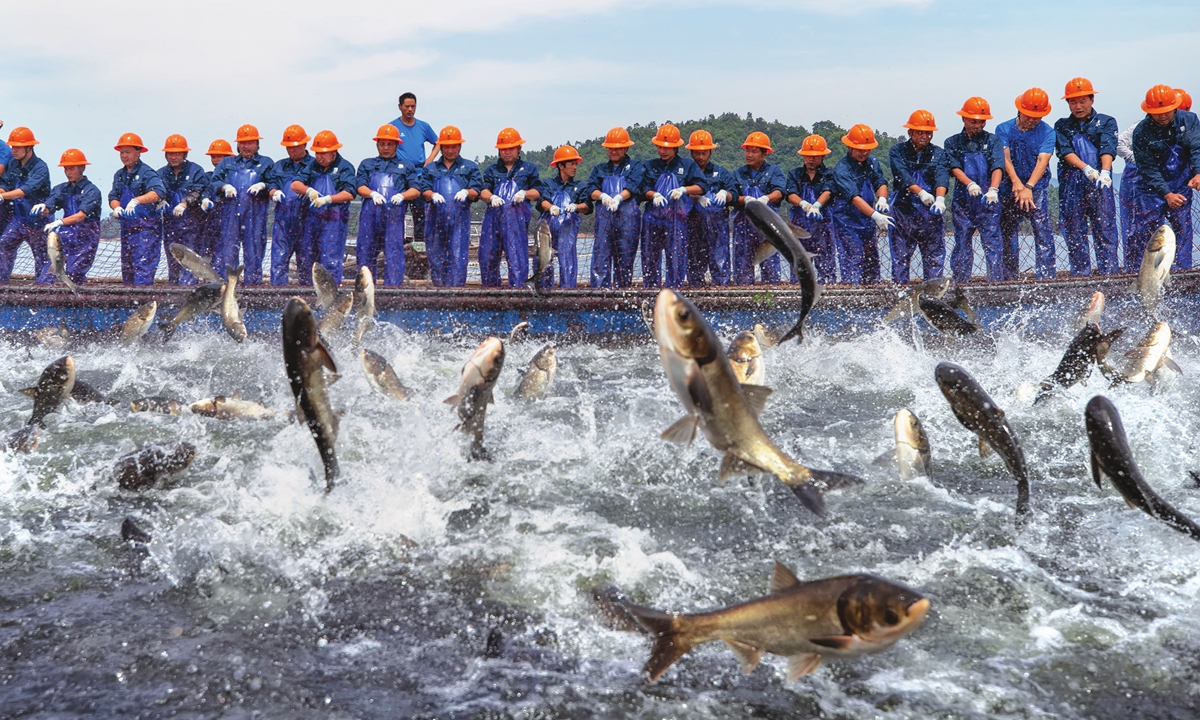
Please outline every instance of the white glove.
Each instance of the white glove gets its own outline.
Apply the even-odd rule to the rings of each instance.
[[[668,196],[670,200],[674,201],[678,200],[686,194],[686,189],[681,187],[671,190]]]
[[[880,213],[886,213],[890,211],[890,206],[886,197],[879,197],[876,201],[874,205],[875,210]]]
[[[221,188],[226,198],[236,198],[238,194],[236,188],[230,184],[225,184]]]
[[[30,211],[30,215],[34,216],[42,214],[46,211],[47,207],[44,203],[40,203],[33,206]]]
[[[174,207],[172,211],[173,216],[178,218],[183,216],[185,212],[187,207],[186,203],[182,202]]]
[[[382,194],[376,191],[372,191],[369,196],[371,200],[376,206],[380,206],[384,204],[386,200]]]
[[[932,206],[935,200],[934,195],[925,190],[921,190],[918,195],[920,202],[928,208]]]
[[[201,208],[204,212],[208,212],[213,208],[215,204],[211,199],[207,198],[203,198],[200,204]]]
[[[599,200],[604,206],[610,210],[614,209],[613,208],[612,203],[612,197],[605,193],[601,193]]]
[[[624,198],[620,195],[611,197],[609,204],[609,209],[614,213],[619,211],[620,205]]]
[[[314,201],[320,197],[320,193],[314,188],[310,187],[305,191],[305,193],[310,202]]]
[[[989,204],[994,204],[999,202],[998,193],[998,188],[993,187],[988,190],[984,195],[984,200]]]
[[[697,198],[697,203],[703,208],[707,208],[713,203],[706,195],[702,195]]]
[[[871,215],[871,219],[876,223],[878,230],[885,231],[894,226],[894,220],[890,217],[877,211]]]
[[[668,203],[667,197],[661,193],[655,193],[652,202],[655,207],[665,207]]]
[[[768,205],[770,201],[769,196],[765,195],[754,198],[754,200],[763,204]]]
[[[454,200],[461,203],[465,203],[468,199],[468,189],[460,189],[454,196]]]
[[[807,213],[813,204],[803,199],[801,199],[798,206],[803,212]]]
[[[445,204],[445,198],[440,194],[434,191],[431,196],[430,201],[434,204]]]
[[[50,223],[45,225],[43,231],[48,233],[56,230],[64,225],[63,220],[57,219]]]
[[[250,186],[247,190],[249,194],[257,196],[261,192],[266,189],[266,185],[262,182],[258,182]]]
[[[125,207],[125,214],[133,214],[140,203],[137,199],[131,199]]]
[[[1112,181],[1111,172],[1108,170],[1100,170],[1098,183],[1099,187],[1107,189],[1112,187]]]
[[[526,198],[526,194],[524,190],[518,190],[514,195],[511,202],[515,205],[524,202]]]
[[[503,207],[504,203],[503,199],[499,196],[493,193],[490,203],[491,207],[496,208]]]
[[[406,201],[401,193],[397,193],[390,198],[390,203],[395,206],[401,205]],[[460,194],[466,192],[464,191],[460,191]],[[457,200],[457,194],[456,197]]]
[[[724,206],[729,200],[731,196],[727,191],[722,189],[717,192],[714,197],[717,205],[720,206]]]
[[[975,182],[971,182],[967,187],[967,191],[971,197],[978,197],[982,194],[982,190],[980,186]]]
[[[124,208],[118,206],[112,210],[112,217],[116,219],[122,219],[125,212]]]
[[[549,210],[549,214],[554,217],[560,216],[561,211],[559,207],[555,205],[552,205]]]
[[[570,203],[562,209],[563,211],[569,214],[573,214],[577,212],[578,208],[576,203]]]
[[[320,196],[310,202],[313,208],[319,208],[332,203],[332,197],[328,195],[323,195],[325,196]]]
[[[1092,183],[1098,183],[1100,178],[1099,172],[1089,165],[1085,165],[1083,172],[1084,176]]]
[[[930,209],[932,214],[939,216],[944,214],[946,209],[944,196],[940,196],[935,199],[933,206]]]
[[[284,193],[280,190],[276,189],[276,190],[271,191],[271,199],[278,203],[282,203],[285,199]]]
[[[806,211],[806,217],[813,219],[821,219],[821,212],[822,204],[818,201],[812,203]]]

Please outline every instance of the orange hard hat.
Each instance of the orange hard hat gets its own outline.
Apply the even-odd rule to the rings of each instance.
[[[60,160],[59,167],[85,166],[90,164],[81,150],[72,148],[63,152]]]
[[[377,142],[382,141],[393,141],[402,144],[403,142],[400,137],[398,128],[390,123],[380,126],[373,140]]]
[[[563,145],[555,150],[550,166],[555,166],[559,163],[571,161],[582,161],[582,158],[574,147],[570,145]]]
[[[313,140],[312,149],[314,153],[333,152],[343,147],[334,132],[329,130],[323,130],[318,132]]]
[[[126,133],[121,135],[114,149],[118,151],[123,147],[134,147],[140,150],[140,152],[148,152],[148,148],[145,147],[139,135],[135,133]]]
[[[621,127],[614,127],[607,132],[602,147],[609,148],[628,148],[635,144],[630,138],[629,134],[625,128]]]
[[[865,124],[859,123],[850,128],[846,135],[841,138],[843,144],[853,149],[865,150],[869,150],[878,146],[878,142],[871,127]]]
[[[924,110],[916,110],[911,114],[907,123],[903,125],[904,128],[912,130],[932,132],[937,130],[934,117],[931,112]]]
[[[163,152],[190,152],[186,139],[180,134],[172,134],[166,138],[164,145]]]
[[[282,140],[280,144],[285,147],[298,147],[303,145],[311,140],[305,131],[303,127],[297,124],[290,125],[284,130]]]
[[[1141,109],[1148,114],[1165,114],[1178,108],[1180,104],[1180,99],[1173,87],[1163,84],[1153,86],[1147,92],[1144,101],[1141,105]]]
[[[1015,105],[1020,113],[1035,118],[1044,117],[1050,113],[1051,107],[1048,94],[1040,88],[1035,87],[1027,90],[1015,99]]]
[[[263,139],[254,125],[246,124],[238,128],[236,136],[236,141],[239,142],[261,141]]]
[[[965,118],[979,120],[989,120],[993,118],[990,111],[990,106],[987,100],[981,97],[976,96],[967,99],[964,103],[963,108],[955,113]]]
[[[696,130],[690,134],[689,140],[685,148],[689,150],[713,150],[719,147],[714,141],[712,136],[707,130]]]
[[[519,147],[525,142],[515,128],[510,127],[506,127],[498,133],[496,145],[496,149],[507,149]]]
[[[667,123],[659,127],[655,136],[651,142],[657,146],[668,148],[675,148],[682,147],[683,143],[679,129],[675,125]]]
[[[28,147],[39,144],[31,130],[27,127],[22,126],[14,129],[10,134],[7,144],[11,147]]]
[[[763,132],[756,131],[750,133],[741,146],[743,148],[749,148],[753,147],[763,149],[768,153],[772,153],[773,149],[770,144],[770,138]]]
[[[1180,103],[1177,109],[1186,111],[1190,111],[1192,104],[1192,100],[1189,94],[1184,90],[1180,88],[1176,88],[1175,91],[1180,100]]]
[[[816,134],[812,134],[805,138],[798,153],[803,156],[823,156],[831,154],[832,151],[828,148],[825,138]]]
[[[223,139],[215,139],[210,145],[206,155],[214,157],[225,156],[231,156],[234,154],[231,146],[229,142]]]
[[[1092,84],[1087,78],[1077,77],[1067,82],[1065,89],[1063,99],[1069,99],[1096,94]]]
[[[439,133],[438,142],[439,145],[460,145],[464,142],[460,130],[456,126],[448,125],[441,129]]]

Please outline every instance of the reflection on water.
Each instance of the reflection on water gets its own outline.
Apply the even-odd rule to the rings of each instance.
[[[885,330],[837,340],[813,330],[804,343],[766,351],[767,384],[775,389],[762,420],[769,434],[808,465],[861,473],[867,485],[827,495],[831,518],[817,519],[771,477],[717,483],[718,455],[702,441],[680,448],[657,436],[681,414],[650,341],[630,347],[560,345],[558,374],[550,399],[527,406],[508,397],[541,340],[512,344],[485,435],[495,463],[468,463],[455,414],[442,404],[479,337],[427,338],[381,326],[366,343],[390,361],[417,399],[403,405],[372,391],[347,340],[332,345],[343,376],[329,391],[343,416],[338,447],[343,484],[326,497],[313,440],[296,424],[129,413],[127,405],[70,405],[51,419],[40,450],[30,456],[0,456],[0,716],[54,717],[82,715],[325,717],[520,718],[1195,717],[1200,705],[1200,545],[1124,504],[1110,487],[1098,492],[1088,470],[1082,410],[1101,380],[1034,407],[1015,390],[1052,372],[1068,339],[1066,332],[1034,336],[1018,318],[999,332],[995,352],[915,347],[909,333]],[[594,612],[587,592],[597,584],[614,583],[640,603],[675,611],[708,609],[764,594],[775,557],[808,579],[864,570],[917,587],[934,601],[924,626],[882,655],[829,663],[794,684],[785,682],[785,659],[770,656],[747,678],[721,643],[700,646],[649,687],[638,676],[650,646],[644,638],[607,629]],[[283,411],[291,404],[276,336],[258,336],[237,347],[223,333],[183,333],[166,349],[152,339],[132,352],[95,343],[73,348],[80,377],[117,400],[163,394],[187,401],[234,392]],[[1177,333],[1173,354],[1186,373],[1151,395],[1143,384],[1111,391],[1147,479],[1183,512],[1200,517],[1200,494],[1186,477],[1196,462],[1200,399],[1190,376],[1200,357],[1193,337]],[[980,459],[973,438],[956,422],[932,379],[941,359],[965,365],[1006,410],[1034,471],[1032,520],[1020,535],[1014,529],[1015,485],[998,458]],[[148,444],[183,440],[200,448],[192,468],[143,495],[119,491],[107,473],[116,457]],[[0,428],[13,430],[27,419],[31,402],[20,393],[60,352],[7,339],[0,376]],[[905,405],[919,416],[932,442],[934,477],[905,483],[875,459],[891,445],[893,414]],[[154,536],[147,547],[132,548],[119,537],[126,516]],[[1145,329],[1137,326],[1113,353],[1123,353]]]

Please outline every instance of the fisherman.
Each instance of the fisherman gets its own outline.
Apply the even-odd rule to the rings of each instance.
[[[311,251],[316,261],[328,270],[338,285],[342,282],[351,203],[357,190],[355,168],[337,152],[343,146],[331,130],[321,130],[313,140],[314,162],[298,174],[291,184],[294,192],[307,196],[310,205],[307,215],[303,242]]]
[[[157,173],[140,159],[141,154],[148,151],[136,133],[124,133],[114,148],[118,151],[123,167],[114,174],[112,189],[107,197],[112,216],[121,221],[121,264],[123,285],[152,286],[159,262],[161,250],[161,235],[160,218],[156,205],[167,197],[165,185]]]
[[[356,247],[356,261],[359,268],[370,267],[373,277],[382,277],[384,286],[399,286],[403,284],[405,269],[405,255],[404,248],[406,203],[414,200],[420,195],[419,180],[420,167],[410,166],[398,156],[397,149],[402,142],[395,125],[385,124],[379,128],[374,138],[378,153],[377,157],[364,160],[359,166],[356,178],[357,194],[363,198]],[[376,273],[376,261],[381,250],[384,255],[384,273]]]
[[[63,170],[67,180],[53,188],[44,204],[36,206],[31,209],[44,218],[54,215],[59,209],[64,213],[62,218],[52,220],[42,228],[44,232],[57,232],[62,248],[66,270],[71,280],[78,284],[83,284],[95,258],[100,238],[100,220],[102,204],[102,192],[84,176],[84,167],[89,164],[83,152],[77,149],[68,149],[62,154],[59,165]],[[52,283],[48,273],[51,264],[47,263],[45,269],[38,277],[38,283]]]
[[[833,223],[838,243],[838,259],[843,284],[874,284],[880,282],[880,267],[877,234],[894,226],[894,219],[887,214],[889,210],[887,182],[880,164],[870,151],[879,145],[872,130],[867,124],[856,124],[840,139],[850,150],[835,166],[833,171],[834,193]]]
[[[904,127],[908,130],[909,140],[894,144],[888,152],[895,192],[893,207],[895,226],[890,235],[893,282],[907,285],[910,280],[910,264],[914,250],[919,247],[922,255],[924,280],[942,278],[945,266],[945,196],[949,182],[948,164],[943,149],[931,143],[936,127],[934,116],[927,110],[913,111]]]
[[[1006,275],[1002,254],[999,189],[1004,167],[1003,147],[998,137],[984,129],[992,117],[989,104],[983,97],[970,97],[956,113],[963,118],[963,131],[946,139],[944,146],[950,171],[956,182],[951,211],[955,242],[950,261],[954,281],[961,283],[970,281],[974,264],[972,236],[978,231],[986,262],[988,281],[1015,280]]]
[[[209,171],[205,177],[205,185],[200,202],[201,210],[205,213],[201,229],[198,235],[196,252],[200,255],[214,261],[220,237],[222,225],[222,217],[227,208],[232,212],[236,212],[236,200],[227,200],[222,193],[213,194],[211,181],[213,172]],[[234,154],[230,143],[223,139],[215,139],[210,145],[206,153],[209,158],[214,171],[224,159]]]
[[[1078,76],[1067,83],[1063,98],[1068,102],[1070,116],[1059,120],[1055,124],[1057,154],[1059,159],[1059,196],[1060,222],[1067,247],[1071,275],[1090,275],[1093,244],[1099,274],[1111,274],[1119,271],[1115,204],[1111,173],[1117,142],[1117,125],[1114,118],[1093,111],[1094,91],[1091,81]],[[1090,226],[1093,242],[1090,246],[1086,237]]]
[[[733,172],[733,180],[737,189],[737,201],[740,208],[744,208],[747,202],[762,202],[777,212],[786,188],[786,177],[777,165],[765,162],[766,155],[774,152],[768,136],[762,132],[754,131],[749,134],[742,145],[746,164]],[[734,285],[754,285],[755,281],[753,258],[760,245],[765,241],[743,210],[735,208],[732,214],[733,281]],[[760,263],[762,284],[778,284],[780,280],[780,260],[777,254]]]
[[[259,154],[259,144],[262,138],[254,125],[245,124],[237,130],[236,140],[238,154],[222,161],[211,176],[210,187],[213,196],[221,195],[232,201],[223,211],[220,241],[213,258],[213,269],[224,277],[227,269],[239,266],[239,249],[244,269],[244,286],[261,285],[266,241],[266,221],[270,198],[266,191],[268,182],[272,181],[271,173],[273,162],[270,158]]]
[[[807,251],[813,254],[813,263],[818,275],[819,282],[826,284],[836,281],[835,241],[833,236],[829,206],[834,186],[832,172],[824,163],[825,156],[831,154],[824,137],[813,133],[805,138],[798,153],[803,159],[803,165],[790,172],[787,177],[786,198],[793,207],[790,211],[790,222],[810,233],[810,238],[800,241]]]
[[[736,197],[737,189],[732,172],[710,161],[712,153],[718,147],[709,131],[697,130],[690,134],[687,146],[704,179],[705,193],[698,198],[689,215],[689,236],[687,281],[692,287],[705,285],[705,271],[709,273],[712,285],[727,286],[731,278],[730,253],[729,201]]]
[[[1035,267],[1038,279],[1055,277],[1055,242],[1050,223],[1048,193],[1050,185],[1049,162],[1054,152],[1056,136],[1052,128],[1041,119],[1050,113],[1051,107],[1047,93],[1036,87],[1027,90],[1016,98],[1017,117],[999,124],[995,132],[1003,145],[1005,160],[1005,174],[1000,187],[1002,252],[1006,279],[1015,279],[1019,276],[1020,262],[1017,232],[1021,219],[1029,219],[1033,229],[1036,251]]]
[[[587,197],[585,185],[575,178],[582,159],[577,150],[568,144],[556,149],[550,166],[556,171],[553,177],[542,180],[543,196],[538,204],[541,211],[549,215],[548,222],[552,240],[559,258],[559,285],[565,288],[577,288],[577,262],[578,258],[577,237],[581,215],[590,213],[591,207]]]
[[[668,123],[659,127],[651,142],[657,147],[658,158],[644,162],[645,172],[641,189],[642,195],[647,202],[643,217],[642,258],[643,284],[648,288],[663,286],[662,255],[666,254],[665,287],[681,287],[686,279],[688,243],[687,230],[687,218],[694,204],[693,198],[705,194],[704,180],[698,165],[692,160],[679,157],[678,149],[684,145],[680,132],[675,125]]]
[[[482,171],[482,187],[479,198],[488,205],[482,224],[478,250],[481,284],[486,287],[501,287],[501,279],[499,270],[501,255],[506,257],[509,288],[525,286],[529,273],[529,223],[531,215],[531,203],[540,200],[540,178],[536,165],[519,157],[524,141],[516,129],[509,127],[499,131],[495,147],[499,155],[497,162]]]
[[[195,251],[205,216],[199,205],[209,176],[200,165],[186,159],[190,149],[186,140],[181,134],[172,134],[166,138],[163,151],[168,164],[157,172],[164,185],[167,195],[164,199],[170,208],[163,214],[163,246],[166,251],[169,284],[196,285],[198,280],[188,270],[181,265],[169,251],[170,244],[177,243]]]
[[[48,166],[36,154],[32,147],[39,143],[28,127],[17,127],[10,133],[7,144],[11,149],[13,158],[5,172],[3,189],[0,193],[0,206],[7,207],[10,214],[0,234],[0,283],[9,283],[18,249],[22,242],[28,243],[34,259],[34,278],[42,279],[48,265],[47,245],[42,229],[44,223],[39,212],[32,213],[34,207],[45,202],[51,190]]]
[[[10,188],[5,187],[4,175],[13,162],[13,154],[8,144],[0,139],[0,192]],[[10,204],[4,202],[0,202],[0,232],[6,227],[11,216],[11,208]],[[0,129],[4,123],[0,120]]]
[[[417,99],[413,92],[405,92],[399,96],[398,105],[401,115],[390,123],[399,130],[400,143],[396,156],[408,167],[418,171],[432,163],[441,150],[438,140],[438,135],[428,123],[415,118]],[[415,200],[405,203],[411,210],[413,225],[413,239],[417,242],[425,242],[425,221],[426,203],[419,195]],[[427,155],[425,149],[426,143],[431,146]]]
[[[429,204],[425,227],[426,244],[432,283],[436,286],[463,287],[466,282],[470,237],[470,204],[479,198],[482,187],[482,180],[477,163],[460,157],[463,140],[459,127],[447,126],[439,131],[437,144],[442,157],[433,164],[426,166],[420,180],[423,199]]]
[[[643,163],[628,158],[628,149],[635,144],[624,127],[614,127],[608,131],[601,145],[606,149],[609,162],[596,165],[592,168],[587,187],[591,199],[596,202],[596,220],[590,283],[590,287],[631,287],[634,262],[636,256],[640,227],[640,217],[634,194],[641,188],[645,171]]]
[[[293,124],[284,129],[281,144],[285,149],[287,157],[275,162],[269,174],[268,186],[269,194],[275,205],[271,237],[270,282],[272,286],[287,286],[290,261],[295,257],[298,283],[306,287],[311,285],[311,269],[313,262],[313,248],[305,244],[304,229],[307,217],[309,203],[307,197],[296,193],[292,188],[292,183],[298,175],[310,169],[313,159],[308,150],[308,144],[311,139],[301,125]]]
[[[1142,218],[1153,229],[1164,223],[1171,225],[1176,238],[1176,253],[1172,270],[1184,270],[1192,268],[1193,230],[1191,215],[1192,190],[1200,189],[1200,119],[1192,112],[1179,109],[1183,98],[1168,85],[1157,85],[1148,90],[1141,108],[1147,115],[1135,128],[1132,138],[1132,146],[1139,175],[1137,188],[1136,207]]]

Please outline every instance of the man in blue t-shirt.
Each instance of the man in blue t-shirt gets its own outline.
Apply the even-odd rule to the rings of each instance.
[[[400,141],[395,156],[399,162],[418,171],[433,160],[440,151],[437,134],[427,122],[415,118],[417,102],[415,94],[411,92],[405,92],[399,96],[398,105],[401,115],[389,123],[399,129]],[[424,242],[425,204],[422,197],[407,203],[411,209],[414,231],[414,241]],[[426,155],[425,147],[427,143],[433,147]]]
[[[1049,99],[1044,90],[1035,87],[1028,90],[1016,98],[1017,117],[1001,123],[995,131],[1002,144],[1005,160],[1005,175],[1000,186],[1002,252],[1006,279],[1017,279],[1019,275],[1018,227],[1022,219],[1027,219],[1032,226],[1035,243],[1035,269],[1038,279],[1055,277],[1055,241],[1050,222],[1048,192],[1050,185],[1049,163],[1056,146],[1056,133],[1043,119],[1051,110]]]

